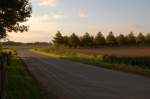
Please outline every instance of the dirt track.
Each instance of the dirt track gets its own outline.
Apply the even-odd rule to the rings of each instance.
[[[52,59],[44,56],[38,55],[26,50],[20,50],[19,49],[18,54],[24,61],[27,65],[29,70],[32,74],[39,82],[45,91],[49,94],[53,93],[55,95],[61,99],[150,99],[150,78],[143,77],[121,72],[113,71],[97,67],[70,61],[58,59]]]

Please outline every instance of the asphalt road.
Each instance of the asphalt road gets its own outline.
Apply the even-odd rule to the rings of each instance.
[[[18,50],[18,55],[23,59],[32,75],[37,79],[45,91],[46,93],[50,95],[52,93],[61,99],[150,99],[150,78],[135,75],[116,71],[109,70],[93,66],[75,62],[59,59],[54,59],[39,55],[26,50]]]

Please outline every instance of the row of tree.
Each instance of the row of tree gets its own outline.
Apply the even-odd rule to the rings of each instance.
[[[142,34],[144,33],[139,33],[136,37],[133,32],[132,32],[127,35],[119,34],[121,35],[115,36],[111,31],[105,38],[104,35],[100,32],[96,34],[98,35],[94,36],[90,35],[89,33],[85,33],[83,36],[79,36],[74,33],[73,33],[69,36],[63,36],[60,31],[58,31],[53,39],[54,46],[55,45],[62,45],[72,47],[93,47],[110,46],[117,46],[134,45],[150,45],[150,34],[144,35]]]

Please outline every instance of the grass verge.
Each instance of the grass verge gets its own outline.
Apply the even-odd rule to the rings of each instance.
[[[150,77],[150,69],[146,68],[143,68],[139,66],[126,64],[122,64],[112,63],[103,62],[102,56],[100,55],[85,54],[76,52],[68,52],[58,53],[46,52],[42,50],[32,50],[32,52],[34,52],[38,54],[44,55],[52,58],[57,58],[70,60],[79,62],[83,63],[97,66],[109,69],[111,69],[120,71],[127,72],[135,74],[142,75]]]
[[[12,62],[10,66],[7,66],[7,80],[6,87],[7,85],[6,94],[6,99],[43,99],[45,98],[38,85],[38,84],[32,77],[25,65],[21,60],[21,59],[16,56],[18,55],[13,54],[12,57]]]

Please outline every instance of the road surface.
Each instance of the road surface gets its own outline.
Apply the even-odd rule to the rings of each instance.
[[[52,93],[61,99],[150,99],[150,78],[135,75],[116,71],[109,70],[93,66],[71,61],[66,60],[49,58],[45,56],[39,55],[26,50],[18,50],[18,55],[23,59],[32,75],[37,79],[43,88],[47,93],[47,94],[51,94]]]

